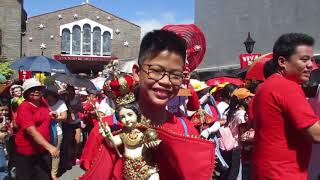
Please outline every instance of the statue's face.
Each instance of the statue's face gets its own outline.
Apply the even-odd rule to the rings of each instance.
[[[137,123],[138,118],[136,113],[131,109],[124,108],[120,108],[122,109],[119,112],[119,117],[121,122],[125,125],[129,127],[130,127],[136,123]]]
[[[17,88],[13,89],[13,95],[14,97],[18,97],[22,96],[22,89],[20,88]]]

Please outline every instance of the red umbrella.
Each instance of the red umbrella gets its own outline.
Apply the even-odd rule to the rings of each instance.
[[[192,24],[188,24],[186,25],[167,25],[162,28],[162,29],[172,31],[176,33],[180,37],[184,38],[187,43],[187,62],[186,66],[192,71],[197,68],[197,67],[201,62],[203,59],[206,49],[206,42],[204,34],[196,25]]]
[[[265,80],[264,73],[264,65],[265,63],[273,58],[273,54],[272,53],[269,53],[262,55],[255,60],[254,61],[248,70],[246,76],[245,80],[258,80],[263,81]]]
[[[243,85],[244,82],[241,79],[228,77],[216,77],[218,78],[213,78],[206,81],[206,84],[209,86],[217,86],[219,84],[226,83],[226,82],[240,86]]]

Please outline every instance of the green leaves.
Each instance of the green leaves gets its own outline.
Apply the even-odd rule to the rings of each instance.
[[[14,72],[11,68],[10,70],[10,66],[11,62],[2,60],[0,63],[0,73],[8,79],[10,78],[10,77]]]

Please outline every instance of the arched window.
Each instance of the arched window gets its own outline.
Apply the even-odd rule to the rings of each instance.
[[[98,27],[94,27],[93,32],[93,55],[100,55],[101,53],[101,29]]]
[[[84,24],[83,29],[83,34],[82,49],[82,54],[85,55],[90,55],[91,53],[91,26],[88,24]]]
[[[81,41],[80,43],[81,30],[80,26],[76,25],[73,27],[72,36],[72,53],[76,55],[80,55],[80,45]]]
[[[110,39],[111,35],[110,33],[106,31],[106,32],[103,33],[103,55],[108,55],[112,54],[110,52]]]
[[[62,33],[61,42],[61,53],[64,54],[70,54],[70,30],[68,29],[63,29]]]

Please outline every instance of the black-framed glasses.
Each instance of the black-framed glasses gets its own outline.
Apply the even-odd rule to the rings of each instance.
[[[159,65],[146,64],[142,64],[141,66],[140,64],[142,71],[143,71],[150,77],[148,78],[154,79],[152,80],[158,81],[162,79],[166,75],[168,75],[170,81],[172,85],[179,86],[183,83],[183,81],[184,77],[183,72],[179,71],[166,71],[165,68]],[[143,68],[143,66],[147,66],[149,68],[145,69]]]

